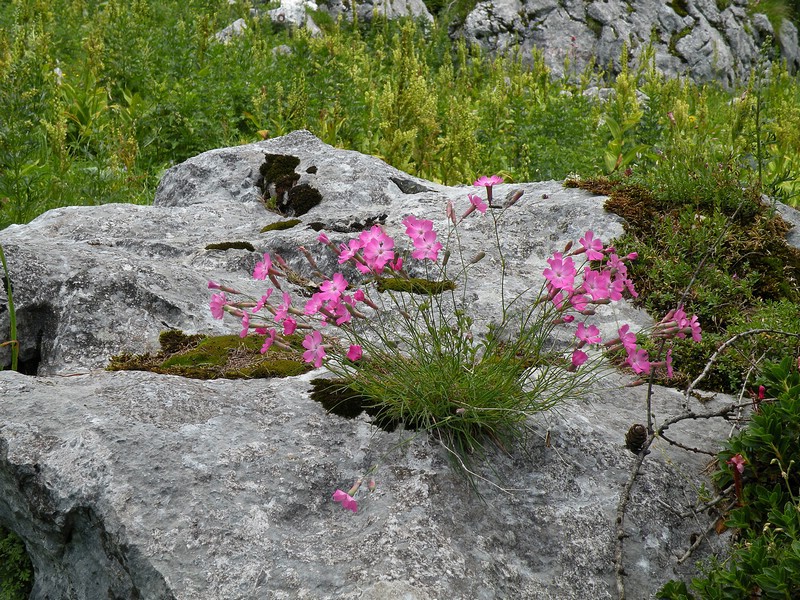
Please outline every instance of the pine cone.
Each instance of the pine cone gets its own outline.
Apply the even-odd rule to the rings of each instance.
[[[629,429],[625,437],[625,446],[633,453],[638,454],[644,446],[647,440],[648,435],[645,426],[640,424],[634,424]]]

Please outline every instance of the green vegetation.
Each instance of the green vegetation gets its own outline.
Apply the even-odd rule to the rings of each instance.
[[[29,220],[51,207],[112,202],[150,203],[161,173],[170,166],[208,149],[255,141],[305,127],[332,145],[381,156],[394,166],[420,176],[450,184],[468,181],[478,173],[500,173],[515,181],[595,175],[603,169],[606,150],[614,135],[603,123],[623,123],[607,104],[582,93],[591,84],[607,85],[602,74],[585,73],[578,83],[552,79],[539,54],[490,59],[475,48],[449,41],[447,23],[469,4],[438,7],[442,19],[431,25],[379,22],[355,30],[348,24],[328,23],[325,35],[314,39],[302,30],[278,28],[249,16],[249,6],[218,0],[108,2],[15,0],[0,5],[0,227]],[[668,152],[677,139],[667,113],[680,122],[680,141],[711,157],[710,165],[726,158],[739,165],[761,159],[763,191],[797,199],[800,85],[785,73],[777,71],[762,93],[761,155],[753,154],[752,94],[732,103],[730,95],[683,81],[664,81],[635,72],[634,82],[650,99],[634,103],[641,115],[625,134],[631,143]],[[214,33],[239,17],[247,19],[248,30],[225,45],[215,41]]]
[[[27,598],[31,592],[33,580],[33,568],[22,541],[17,535],[0,526],[0,600],[15,600]]]
[[[155,354],[134,355],[124,354],[112,357],[107,370],[140,370],[203,379],[230,378],[265,378],[295,376],[309,371],[312,367],[302,360],[301,338],[295,335],[292,339],[296,351],[280,350],[274,347],[262,356],[260,352],[263,342],[263,336],[252,335],[243,338],[237,335],[207,336],[200,334],[190,336],[178,331],[163,331],[160,337],[161,351]]]
[[[661,314],[681,301],[702,319],[704,343],[679,345],[673,350],[681,384],[695,376],[713,351],[728,338],[755,326],[800,333],[799,257],[781,242],[786,227],[761,200],[762,195],[800,206],[800,82],[782,68],[761,69],[734,93],[680,79],[665,80],[645,60],[641,69],[613,77],[589,71],[572,81],[553,79],[538,53],[491,58],[448,37],[448,22],[463,20],[474,2],[429,0],[435,24],[376,22],[355,27],[317,16],[326,33],[320,37],[250,18],[248,3],[231,5],[225,0],[130,0],[11,0],[0,4],[0,228],[29,221],[52,207],[113,202],[150,203],[163,170],[205,150],[251,142],[305,128],[329,144],[379,156],[411,174],[448,184],[470,182],[479,174],[499,173],[513,182],[576,177],[575,184],[611,195],[610,207],[629,221],[625,236],[615,242],[621,253],[638,252],[641,259],[630,267],[644,307]],[[764,598],[797,593],[780,581],[781,573],[798,574],[799,529],[796,473],[799,457],[779,449],[797,436],[796,385],[780,387],[793,367],[785,361],[800,354],[797,339],[773,334],[744,338],[720,359],[706,382],[718,389],[738,392],[760,372],[774,401],[765,403],[749,428],[720,460],[719,486],[730,472],[724,460],[738,451],[747,459],[745,505],[729,513],[729,525],[741,528],[743,544],[728,561],[710,567],[705,580],[692,586],[704,598],[747,598],[760,588]],[[226,335],[224,340],[170,334],[162,337],[162,352],[154,356],[116,357],[111,368],[134,368],[201,377],[291,375],[307,368],[297,352],[259,354],[261,339]],[[22,598],[30,588],[31,571],[20,540],[0,529],[0,598]],[[292,185],[296,164],[274,163],[262,175],[277,188],[284,184],[295,191],[289,208],[294,216],[317,200],[317,190]],[[767,13],[776,29],[782,19],[800,14],[798,0],[763,0],[747,10]],[[247,32],[225,44],[215,42],[214,34],[239,17],[247,20]],[[470,381],[438,381],[441,365],[431,364],[430,378],[437,386],[470,388]],[[614,88],[608,101],[584,92],[595,86]],[[685,584],[674,583],[672,598],[691,597]],[[431,420],[456,420],[449,405]],[[385,366],[375,366],[375,383],[385,385]],[[407,399],[400,394],[395,419],[403,416]],[[264,229],[288,227],[295,220],[278,222]],[[672,0],[675,10],[687,10],[684,0]]]
[[[800,373],[794,360],[786,357],[779,363],[763,364],[764,399],[759,402],[748,427],[727,443],[727,449],[719,455],[719,469],[714,478],[718,489],[737,488],[735,505],[725,517],[727,525],[738,529],[738,542],[728,558],[711,562],[700,577],[694,578],[691,583],[692,593],[684,582],[672,581],[661,590],[658,597],[673,600],[693,600],[697,598],[712,600],[735,600],[751,598],[788,599],[800,597],[800,446],[797,442],[800,431]],[[743,467],[740,475],[730,461],[735,457],[743,458]]]

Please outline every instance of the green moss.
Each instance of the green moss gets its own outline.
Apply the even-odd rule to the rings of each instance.
[[[322,197],[319,191],[309,185],[304,183],[291,188],[288,193],[288,201],[287,210],[296,216],[300,216],[308,212],[322,201]]]
[[[677,43],[692,32],[692,27],[686,27],[681,30],[672,34],[668,46],[670,54],[674,56],[678,56]]]
[[[265,233],[271,231],[276,231],[289,229],[303,222],[299,219],[290,219],[288,220],[278,221],[270,224],[264,227],[260,231],[260,233]]]
[[[671,0],[668,5],[673,9],[675,13],[682,17],[685,17],[689,15],[688,9],[688,5],[686,0]]]
[[[260,351],[264,336],[250,335],[243,338],[236,335],[211,336],[199,335],[188,336],[179,331],[171,330],[160,334],[161,351],[155,354],[132,355],[124,354],[112,357],[108,370],[137,370],[176,375],[199,379],[236,378],[264,378],[296,376],[308,371],[313,367],[302,360],[301,336],[295,335],[286,338],[293,350],[287,351],[272,348],[262,356]]]
[[[393,431],[399,423],[385,416],[383,410],[377,406],[374,401],[356,392],[348,386],[347,382],[341,379],[331,379],[317,378],[310,382],[312,386],[311,398],[320,403],[327,412],[346,418],[352,419],[365,412],[373,418],[373,424],[387,431]]]
[[[589,29],[594,33],[595,37],[599,39],[601,37],[603,26],[602,22],[586,14],[586,23]]]
[[[420,278],[403,278],[395,277],[393,278],[378,278],[376,284],[378,292],[392,291],[405,292],[422,295],[437,295],[455,289],[455,283],[449,280],[439,281],[431,281]]]
[[[279,188],[291,188],[301,176],[294,171],[300,163],[300,159],[294,156],[288,155],[265,154],[265,161],[260,168],[260,173],[264,179],[265,189],[268,185],[273,184]]]
[[[244,241],[235,241],[233,242],[222,242],[209,244],[204,248],[207,250],[230,250],[228,249],[247,250],[253,252],[256,250],[251,243]]]

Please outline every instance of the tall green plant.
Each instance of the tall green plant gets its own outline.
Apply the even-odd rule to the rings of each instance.
[[[6,261],[2,246],[0,246],[0,261],[2,264],[4,275],[4,284],[6,289],[9,314],[10,328],[10,340],[0,344],[0,346],[4,346],[9,345],[11,349],[11,370],[18,370],[18,364],[19,344],[17,338],[16,315],[13,300],[12,288]]]

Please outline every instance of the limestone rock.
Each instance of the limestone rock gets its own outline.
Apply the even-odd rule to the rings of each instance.
[[[566,64],[570,75],[578,75],[592,62],[614,73],[620,71],[623,45],[627,46],[632,64],[639,64],[648,45],[653,45],[655,65],[667,76],[686,75],[701,83],[717,81],[728,87],[737,79],[746,79],[759,60],[759,48],[771,34],[772,26],[763,14],[748,15],[742,3],[734,2],[722,10],[714,0],[688,0],[684,3],[667,3],[662,0],[642,0],[634,3],[614,0],[588,2],[544,0],[480,0],[459,29],[458,34],[492,52],[519,49],[525,58],[534,48],[543,54],[546,63],[556,76],[563,76]],[[796,72],[800,66],[796,27],[785,19],[780,26],[777,42],[782,60],[786,61],[791,72]]]
[[[305,131],[279,138],[205,153],[167,171],[152,206],[112,205],[56,209],[27,224],[0,231],[18,311],[22,358],[31,375],[0,371],[0,524],[22,535],[36,568],[33,599],[93,600],[104,597],[191,600],[262,598],[558,598],[566,600],[614,598],[614,526],[617,501],[634,457],[623,445],[630,425],[645,420],[645,387],[623,388],[628,378],[611,374],[585,400],[534,418],[525,447],[510,454],[492,451],[490,478],[513,489],[506,493],[479,481],[480,498],[448,465],[446,453],[427,436],[376,429],[364,415],[351,421],[328,413],[309,397],[310,380],[322,371],[282,380],[199,381],[148,373],[102,371],[111,353],[154,350],[159,331],[172,327],[188,332],[227,333],[238,326],[210,318],[206,282],[211,278],[257,294],[263,288],[250,275],[262,252],[279,252],[298,270],[305,264],[296,249],[300,243],[326,256],[316,240],[319,229],[340,242],[371,223],[383,223],[388,232],[402,238],[401,218],[412,213],[444,227],[447,201],[464,208],[469,187],[445,187],[410,176],[368,156],[332,148]],[[693,567],[675,563],[706,524],[678,517],[663,506],[680,509],[702,483],[705,460],[656,444],[635,487],[626,522],[625,557],[629,598],[648,598],[665,581]],[[502,224],[501,246],[510,266],[506,290],[510,295],[539,285],[547,256],[590,228],[605,240],[622,233],[620,219],[602,210],[602,198],[552,182],[497,185],[496,198],[525,191]],[[498,257],[488,243],[488,218],[466,221],[462,238],[467,256],[485,248],[466,298],[472,313],[489,322],[499,310]],[[345,488],[376,463],[378,486],[353,515],[331,501],[332,490]],[[715,450],[731,425],[702,420],[671,427],[674,439]],[[682,412],[682,395],[657,386],[653,404],[658,421]],[[607,329],[622,321],[646,326],[651,319],[628,305],[597,316]],[[302,223],[290,229],[260,232],[265,225],[293,216]],[[208,244],[245,241],[255,249],[208,250]],[[8,335],[8,310],[0,298],[0,338]],[[725,539],[712,538],[695,559],[724,546]],[[720,397],[703,406],[692,400],[693,410],[710,410],[731,399]],[[265,209],[264,193],[285,212],[281,216]],[[334,258],[319,258],[323,270],[335,266]]]

